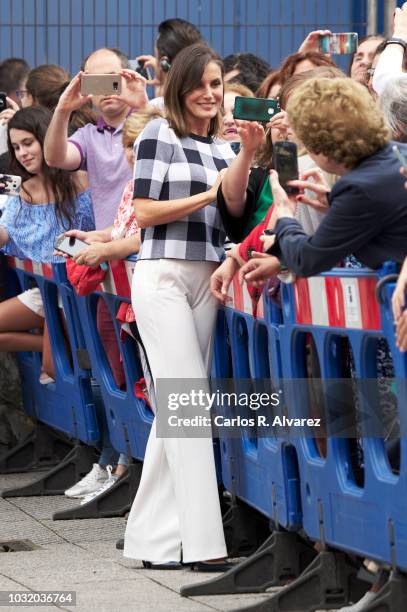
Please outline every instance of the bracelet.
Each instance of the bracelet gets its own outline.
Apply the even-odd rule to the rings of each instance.
[[[407,42],[401,38],[393,37],[386,41],[385,42],[385,47],[390,44],[397,44],[403,47],[404,52],[406,52],[407,48]]]

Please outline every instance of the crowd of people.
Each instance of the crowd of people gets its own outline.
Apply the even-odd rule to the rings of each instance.
[[[80,267],[98,268],[101,263],[139,253],[132,284],[132,305],[117,313],[125,329],[138,343],[146,379],[177,378],[209,379],[212,341],[218,305],[228,303],[228,290],[235,273],[250,288],[254,313],[265,286],[278,304],[281,279],[312,276],[336,266],[378,268],[389,259],[402,267],[392,303],[399,350],[407,351],[407,310],[403,310],[407,283],[407,167],[401,167],[393,147],[407,157],[407,4],[395,14],[393,38],[371,35],[360,41],[345,75],[330,56],[319,51],[318,41],[328,30],[311,31],[299,48],[276,68],[250,53],[241,53],[221,59],[204,41],[196,27],[178,18],[160,23],[154,53],[139,57],[155,76],[151,82],[129,67],[127,56],[119,49],[105,48],[92,52],[72,79],[61,66],[45,65],[30,69],[23,60],[12,58],[0,64],[0,89],[6,93],[7,107],[0,114],[0,186],[6,187],[3,174],[19,175],[22,180],[21,193],[5,199],[0,220],[0,247],[4,253],[41,262],[63,262],[54,244],[61,233],[85,242],[88,246],[66,263],[73,286]],[[154,420],[147,446],[141,482],[128,519],[124,543],[125,556],[143,560],[145,567],[175,569],[187,564],[195,571],[224,571],[230,567],[224,537],[211,438],[157,438]],[[56,376],[40,290],[34,287],[0,304],[0,351],[37,351],[42,353],[41,383],[52,384]],[[100,457],[88,474],[65,493],[85,504],[109,489],[126,472],[129,458],[114,451],[105,427]],[[102,298],[97,306],[97,326],[118,390],[126,385],[113,322]],[[279,111],[267,124],[234,119],[235,97],[278,99]],[[280,141],[297,145],[299,177],[282,186],[273,164],[273,145]],[[119,74],[123,85],[119,95],[81,95],[82,75]],[[393,375],[388,348],[382,347],[377,366],[387,363],[387,378]],[[157,412],[153,383],[147,391],[152,412]],[[148,99],[148,87],[155,88],[155,97]],[[364,603],[374,596],[374,589],[364,596]],[[357,612],[360,602],[347,609]]]

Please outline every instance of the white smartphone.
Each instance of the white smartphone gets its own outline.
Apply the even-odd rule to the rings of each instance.
[[[405,156],[401,153],[397,145],[393,145],[392,148],[393,152],[395,156],[399,161],[401,166],[407,171],[407,160]]]
[[[55,245],[56,249],[64,253],[70,257],[73,257],[83,251],[84,249],[89,248],[90,245],[79,239],[75,237],[71,236],[67,236],[63,235],[58,238]]]
[[[18,195],[20,194],[22,178],[19,176],[3,174],[0,174],[0,190],[0,194],[5,195]],[[2,184],[5,186],[1,186]]]

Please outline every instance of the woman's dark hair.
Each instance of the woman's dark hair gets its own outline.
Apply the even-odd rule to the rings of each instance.
[[[198,43],[203,42],[202,36],[198,29],[191,23],[182,19],[174,18],[161,22],[158,27],[158,36],[156,40],[156,46],[159,58],[168,57],[171,64],[179,52],[186,47]]]
[[[60,96],[70,80],[69,74],[62,68],[56,65],[50,64],[45,64],[37,67],[31,70],[28,75],[25,87],[28,93],[33,97],[35,105],[40,105],[53,110],[56,106]]]
[[[294,75],[296,68],[300,62],[307,60],[315,66],[313,67],[324,66],[336,66],[335,62],[328,56],[315,51],[311,51],[309,52],[300,52],[290,55],[285,59],[280,68],[280,81],[283,86],[285,82]]]
[[[70,82],[70,75],[62,68],[56,65],[50,64],[43,64],[31,70],[28,75],[25,87],[27,91],[32,97],[34,106],[40,105],[53,111],[57,105],[60,97]],[[69,125],[69,134],[73,133],[77,129],[89,123],[96,124],[96,115],[91,106],[91,103],[88,103],[71,114]]]
[[[45,136],[52,117],[51,111],[45,108],[39,106],[25,108],[17,111],[8,124],[8,147],[10,158],[9,172],[21,176],[23,181],[26,181],[33,176],[17,161],[14,149],[11,143],[10,135],[11,129],[23,130],[32,134],[40,144],[43,151]],[[67,223],[68,230],[74,218],[75,210],[75,201],[78,191],[71,172],[65,170],[54,168],[50,168],[46,163],[43,156],[41,169],[45,182],[45,186],[50,198],[54,201],[56,214],[62,224]]]
[[[249,88],[254,94],[271,69],[270,65],[262,58],[251,53],[239,53],[225,57],[223,61],[225,73],[237,70],[238,74],[230,79],[229,82],[237,82],[242,84]]]
[[[174,130],[178,137],[185,137],[190,133],[185,117],[184,100],[185,96],[199,86],[206,67],[210,62],[214,62],[219,66],[223,81],[223,63],[220,57],[210,48],[202,43],[196,45],[192,45],[182,50],[177,56],[168,74],[164,89],[164,103],[166,111],[166,116],[170,125]],[[217,135],[220,131],[223,119],[223,110],[221,107],[215,117],[211,120],[208,135],[210,136]]]

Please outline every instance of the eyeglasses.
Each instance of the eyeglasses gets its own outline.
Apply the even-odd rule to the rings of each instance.
[[[20,100],[25,96],[27,95],[28,91],[26,90],[16,90],[16,94],[17,96]]]

